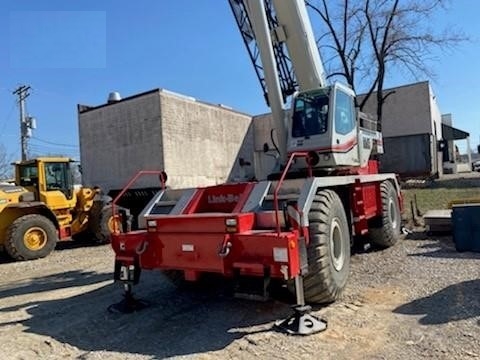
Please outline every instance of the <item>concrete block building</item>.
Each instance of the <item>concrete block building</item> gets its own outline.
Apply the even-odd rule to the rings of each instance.
[[[450,161],[447,154],[452,151],[453,141],[468,137],[468,133],[453,128],[451,122],[445,123],[446,117],[442,115],[435,95],[428,81],[416,83],[384,90],[385,95],[390,93],[385,102],[383,110],[382,129],[385,153],[381,156],[380,168],[381,172],[394,172],[407,177],[412,176],[442,176],[446,163]],[[367,102],[363,111],[372,114],[376,114],[376,94],[374,93]],[[362,94],[358,98],[363,99]]]
[[[98,185],[107,192],[113,189],[121,189],[130,178],[140,170],[165,170],[168,175],[168,185],[173,188],[184,188],[217,184],[237,178],[248,177],[251,171],[248,166],[239,165],[253,163],[253,137],[250,116],[225,107],[206,103],[161,89],[155,89],[122,99],[117,97],[104,104],[96,106],[78,105],[78,120],[82,169],[82,180],[85,185]],[[135,187],[159,187],[158,178],[150,176],[139,181]]]
[[[439,142],[442,138],[441,114],[436,99],[429,82],[427,81],[384,90],[384,94],[391,93],[386,99],[383,110],[382,129],[385,154],[381,157],[380,168],[381,172],[395,172],[405,176],[426,176],[442,174],[442,159],[438,149]],[[362,110],[367,113],[376,114],[376,95],[374,92]],[[364,97],[360,95],[360,101]]]

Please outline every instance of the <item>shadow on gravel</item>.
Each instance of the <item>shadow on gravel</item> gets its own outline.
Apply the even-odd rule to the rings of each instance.
[[[0,265],[2,264],[11,263],[15,261],[7,255],[4,251],[0,251]]]
[[[8,297],[41,292],[45,292],[60,289],[93,284],[111,279],[112,279],[112,275],[108,273],[101,274],[89,271],[84,272],[80,271],[69,271],[42,277],[32,278],[27,282],[22,282],[13,286],[4,286],[0,287],[0,299]],[[5,310],[4,308],[0,308],[0,312]]]
[[[56,244],[55,251],[60,251],[80,248],[89,247],[93,247],[104,246],[107,244],[102,244],[95,241],[90,238],[83,238],[80,239],[60,241]],[[5,251],[0,251],[0,265],[2,264],[15,262],[15,260],[9,257]]]
[[[436,235],[428,235],[424,232],[413,232],[405,237],[406,240],[428,240],[428,242],[417,246],[418,252],[410,254],[407,256],[416,257],[444,258],[459,259],[480,259],[480,253],[470,252],[458,252],[455,247],[455,245],[452,240],[452,236]]]
[[[429,239],[430,236],[429,235],[427,231],[418,231],[412,230],[414,231],[410,231],[406,236],[405,234],[405,240],[422,240]]]
[[[418,322],[424,325],[434,325],[473,318],[480,316],[480,279],[463,282],[449,286],[429,296],[412,301],[395,309],[394,313],[410,315],[423,315]]]
[[[56,246],[55,250],[58,251],[73,249],[87,247],[93,247],[104,246],[105,244],[100,243],[91,238],[81,237],[75,239],[63,241],[58,242]]]
[[[271,331],[272,321],[290,316],[290,307],[286,304],[275,301],[261,303],[235,299],[223,295],[223,290],[210,288],[204,291],[178,290],[171,285],[157,272],[147,272],[142,275],[142,281],[135,289],[138,297],[151,303],[150,307],[136,313],[128,314],[112,314],[107,311],[107,307],[121,299],[122,291],[119,284],[109,284],[95,290],[66,298],[58,298],[46,301],[37,301],[4,309],[2,311],[24,310],[29,314],[29,318],[25,320],[25,314],[19,312],[19,319],[8,324],[22,324],[25,328],[24,332],[48,336],[60,342],[74,346],[84,351],[106,351],[145,355],[157,358],[196,354],[223,349],[236,340],[255,333]],[[255,339],[247,338],[246,341],[255,343]],[[103,280],[103,275],[97,278],[98,283]],[[52,296],[62,297],[61,294],[52,293]],[[45,282],[55,280],[46,278]],[[84,275],[78,273],[80,279]],[[15,315],[9,314],[10,319]]]

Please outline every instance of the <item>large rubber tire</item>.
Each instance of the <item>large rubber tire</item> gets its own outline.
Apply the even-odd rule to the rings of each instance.
[[[343,204],[337,193],[331,190],[321,190],[316,195],[309,213],[309,229],[310,241],[307,248],[308,266],[308,273],[304,278],[304,292],[306,303],[330,303],[337,300],[346,285],[349,273],[351,238],[347,218]]]
[[[5,249],[9,256],[16,260],[32,260],[45,257],[51,253],[55,248],[58,238],[57,231],[53,223],[47,218],[41,215],[35,214],[29,214],[18,218],[8,227],[5,244]]]
[[[101,244],[105,244],[110,242],[110,236],[114,229],[114,221],[113,213],[111,205],[106,205],[99,211],[92,212],[92,216],[89,221],[90,221],[90,229],[93,234],[95,238],[97,243]],[[116,228],[121,231],[121,223],[117,220]]]
[[[393,246],[398,240],[400,236],[401,224],[401,215],[397,192],[393,184],[388,180],[381,183],[380,187],[382,206],[382,215],[378,222],[377,226],[369,229],[370,238],[373,244],[381,248],[387,248]]]

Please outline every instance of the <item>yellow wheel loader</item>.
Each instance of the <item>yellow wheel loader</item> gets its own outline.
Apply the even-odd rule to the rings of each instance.
[[[30,260],[44,257],[52,253],[58,240],[66,240],[81,234],[87,234],[100,242],[108,242],[110,233],[116,229],[120,230],[121,226],[119,218],[113,216],[112,209],[109,203],[111,199],[102,195],[99,188],[74,187],[72,172],[72,160],[64,157],[43,157],[15,163],[15,185],[0,185],[0,244],[12,259],[21,260]]]

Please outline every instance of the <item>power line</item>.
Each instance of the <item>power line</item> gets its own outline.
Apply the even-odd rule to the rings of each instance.
[[[12,104],[11,108],[9,111],[8,115],[5,117],[3,122],[1,126],[0,127],[0,137],[4,135],[4,132],[7,125],[7,123],[9,123],[15,109],[16,104],[15,101]]]
[[[43,156],[56,156],[74,158],[79,158],[80,156],[78,153],[61,151],[61,150],[44,149],[35,147],[32,147],[30,151],[34,157]]]
[[[51,145],[58,146],[68,147],[75,148],[79,148],[79,146],[77,145],[66,144],[58,143],[41,139],[37,137],[32,137],[32,139],[34,139],[40,142]]]
[[[37,149],[53,151],[59,152],[59,151],[67,153],[78,153],[80,152],[76,149],[70,148],[66,148],[51,146],[47,145],[37,144],[32,143],[31,146],[32,148]]]

